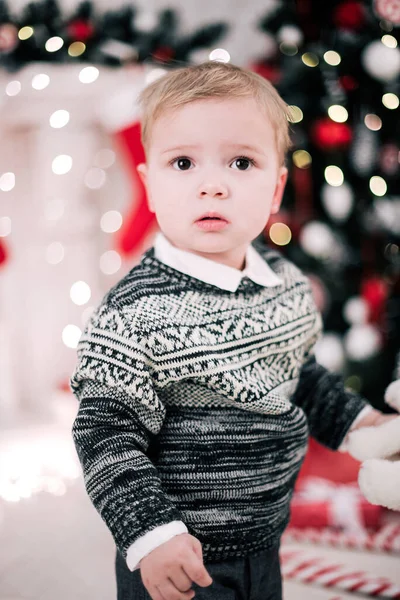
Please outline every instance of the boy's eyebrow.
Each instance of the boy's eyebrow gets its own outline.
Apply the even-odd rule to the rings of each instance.
[[[180,145],[175,147],[169,148],[163,151],[162,154],[169,153],[167,152],[172,152],[180,150],[187,150],[192,149],[197,147],[194,145]]]
[[[234,143],[228,145],[232,148],[246,150],[255,152],[259,154],[265,154],[264,150],[260,147],[254,146],[248,144],[238,143]],[[175,147],[169,148],[163,151],[162,154],[163,154],[180,150],[189,150],[193,149],[197,147],[196,145],[180,145]]]

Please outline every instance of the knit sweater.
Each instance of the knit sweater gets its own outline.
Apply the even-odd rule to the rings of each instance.
[[[312,350],[321,330],[321,319],[315,307],[307,277],[279,253],[258,244],[258,251],[283,284],[266,288],[245,278],[235,292],[221,289],[180,272],[159,261],[151,248],[142,259],[104,298],[87,325],[78,348],[78,363],[70,383],[81,404],[72,430],[84,474],[88,494],[113,535],[116,544],[126,558],[127,549],[145,533],[170,522],[183,521],[189,532],[202,542],[204,562],[242,557],[276,545],[288,521],[290,496],[305,453],[309,431],[328,447],[337,448],[366,401],[344,389],[341,379],[316,363]]]

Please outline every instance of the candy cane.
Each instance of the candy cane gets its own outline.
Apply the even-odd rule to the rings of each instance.
[[[318,585],[329,588],[339,588],[348,592],[353,592],[383,599],[390,598],[400,600],[400,587],[385,577],[375,576],[363,571],[355,570],[338,563],[333,563],[324,558],[308,554],[303,551],[287,550],[283,547],[280,554],[281,558],[281,568],[283,579],[291,579],[302,583]]]
[[[396,524],[390,524],[375,533],[369,533],[351,534],[344,532],[333,531],[328,528],[323,530],[310,528],[303,529],[291,527],[287,529],[283,537],[284,542],[296,541],[303,542],[309,542],[322,545],[347,548],[380,551],[390,553],[400,553],[400,525]]]

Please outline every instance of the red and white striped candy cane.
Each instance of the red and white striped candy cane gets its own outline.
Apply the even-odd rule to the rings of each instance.
[[[297,581],[302,583],[320,586],[328,588],[336,588],[378,598],[386,599],[390,598],[400,600],[400,586],[395,584],[387,578],[377,576],[339,564],[301,550],[294,550],[281,548],[281,569],[283,578]]]
[[[396,524],[388,524],[376,533],[369,533],[351,534],[344,532],[340,532],[329,529],[318,529],[308,528],[304,529],[289,527],[284,534],[283,538],[283,542],[297,541],[300,542],[309,542],[314,544],[337,547],[379,551],[390,553],[400,553],[400,525]]]

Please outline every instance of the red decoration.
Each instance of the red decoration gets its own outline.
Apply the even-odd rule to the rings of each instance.
[[[341,529],[353,525],[349,521],[350,507],[361,527],[377,529],[382,524],[383,508],[369,503],[362,495],[357,484],[334,484],[325,479],[308,478],[302,480],[302,485],[298,487],[291,503],[291,513],[290,526],[298,528],[312,528],[319,529],[329,527]],[[344,501],[346,502],[346,510],[343,506]],[[315,497],[312,496],[315,491]]]
[[[84,42],[94,36],[95,30],[94,26],[88,21],[82,20],[76,20],[67,25],[67,32],[70,38],[76,41],[80,41]]]
[[[400,25],[400,0],[375,0],[374,5],[374,9],[377,15],[382,18],[387,20],[397,25]]]
[[[343,76],[339,78],[339,83],[344,90],[347,91],[352,91],[358,88],[359,86],[358,82],[357,81],[354,77],[347,75],[343,75]]]
[[[389,143],[384,145],[381,149],[379,157],[379,163],[382,170],[386,175],[392,176],[396,174],[400,167],[399,163],[399,159],[400,153],[399,147],[394,144]]]
[[[143,184],[138,175],[136,168],[139,164],[145,162],[145,153],[141,142],[140,129],[140,123],[137,122],[125,127],[124,129],[114,132],[116,139],[123,151],[127,161],[134,189],[135,202],[129,215],[124,219],[124,223],[118,234],[118,248],[121,253],[125,255],[131,254],[139,251],[141,244],[154,225],[157,224],[155,216],[148,208],[146,191]]]
[[[168,62],[174,57],[175,53],[175,52],[172,48],[168,47],[159,47],[152,55],[153,58],[162,62]]]
[[[312,171],[311,166],[304,168],[300,168],[294,165],[292,171],[292,180],[295,196],[295,210],[297,222],[303,224],[311,219],[313,212],[312,177]]]
[[[361,285],[361,296],[367,303],[369,307],[369,323],[375,323],[382,324],[382,320],[384,315],[384,310],[389,292],[388,284],[377,276],[372,276],[364,281]]]
[[[336,483],[353,483],[357,481],[360,463],[348,454],[346,453],[332,451],[317,442],[314,438],[310,438],[308,451],[299,475],[296,485],[296,489],[300,485],[303,478],[312,477],[319,477],[327,479]]]
[[[18,35],[18,29],[14,25],[9,23],[0,24],[0,54],[6,54],[10,53],[17,47],[19,42]]]
[[[310,438],[308,451],[295,486],[295,491],[291,506],[291,518],[290,525],[294,527],[310,527],[319,528],[339,526],[340,516],[343,496],[335,498],[335,490],[343,492],[351,499],[353,508],[358,515],[359,519],[365,526],[376,527],[380,525],[384,511],[381,507],[372,505],[361,497],[357,484],[360,462],[356,460],[347,453],[333,451],[318,443],[314,438]],[[314,485],[315,481],[319,485]],[[325,488],[326,493],[322,493]]]
[[[335,25],[339,28],[353,31],[357,31],[363,27],[365,20],[365,15],[364,8],[361,2],[351,1],[341,3],[334,9],[333,18]]]
[[[5,246],[4,245],[0,238],[0,266],[6,263],[6,262],[8,258]]]
[[[352,130],[347,124],[334,122],[328,117],[325,118],[322,118],[316,121],[312,129],[311,135],[315,144],[322,150],[330,150],[348,147],[352,139]]]
[[[266,63],[261,62],[259,63],[255,63],[250,66],[251,70],[256,73],[268,80],[274,85],[278,84],[281,79],[281,73],[277,67],[273,65]]]

